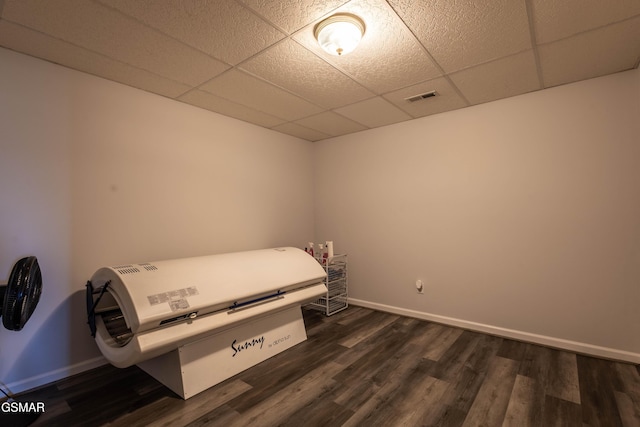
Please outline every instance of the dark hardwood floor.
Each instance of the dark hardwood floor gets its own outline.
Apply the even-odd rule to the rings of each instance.
[[[316,311],[303,310],[308,333],[307,341],[185,401],[136,367],[120,369],[107,365],[22,395],[20,400],[45,401],[46,411],[33,426],[149,426],[153,425],[180,426],[302,426],[581,426],[640,426],[640,366],[609,361],[357,307],[351,308],[328,318]]]

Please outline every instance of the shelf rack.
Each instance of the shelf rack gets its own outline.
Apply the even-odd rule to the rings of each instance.
[[[347,254],[340,254],[327,259],[324,263],[320,260],[327,273],[327,278],[324,280],[327,287],[327,294],[310,303],[307,307],[323,311],[328,317],[348,307],[347,263]]]

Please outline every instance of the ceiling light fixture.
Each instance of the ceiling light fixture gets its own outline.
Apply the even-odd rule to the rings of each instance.
[[[365,25],[363,21],[355,15],[346,13],[340,13],[331,16],[321,22],[315,27],[314,34],[320,45],[327,53],[338,56],[349,53],[355,49],[365,32]]]

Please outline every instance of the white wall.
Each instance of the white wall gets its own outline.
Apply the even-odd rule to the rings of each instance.
[[[106,265],[287,245],[304,246],[315,230],[316,241],[334,240],[337,251],[350,253],[350,295],[360,304],[570,347],[639,362],[640,240],[640,72],[636,70],[312,144],[0,48],[0,282],[6,281],[13,263],[22,256],[37,255],[42,268],[45,287],[41,303],[22,332],[0,331],[0,380],[17,392],[104,363],[85,325],[84,283],[97,268]],[[425,295],[417,295],[413,287],[416,278],[427,281]]]
[[[335,241],[336,251],[349,253],[350,295],[358,304],[616,358],[640,362],[640,129],[640,70],[635,70],[315,143],[316,239]],[[426,281],[425,295],[416,294],[415,279]]]
[[[0,327],[0,380],[17,392],[104,363],[86,325],[84,285],[96,269],[102,266],[288,245],[302,246],[313,236],[312,147],[310,143],[0,48],[0,282],[6,282],[14,262],[24,255],[37,255],[43,274],[44,289],[41,302],[23,331],[13,332]]]

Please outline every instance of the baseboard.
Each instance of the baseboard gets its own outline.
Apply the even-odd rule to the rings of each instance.
[[[69,366],[52,371],[46,372],[42,374],[18,381],[4,385],[4,386],[14,394],[21,393],[71,376],[100,366],[108,363],[104,357],[101,356],[91,359]]]
[[[533,343],[597,357],[640,364],[640,354],[578,342],[520,331],[438,315],[392,306],[357,299],[349,298],[349,305],[359,306],[376,310],[435,322],[447,325],[507,338]]]

